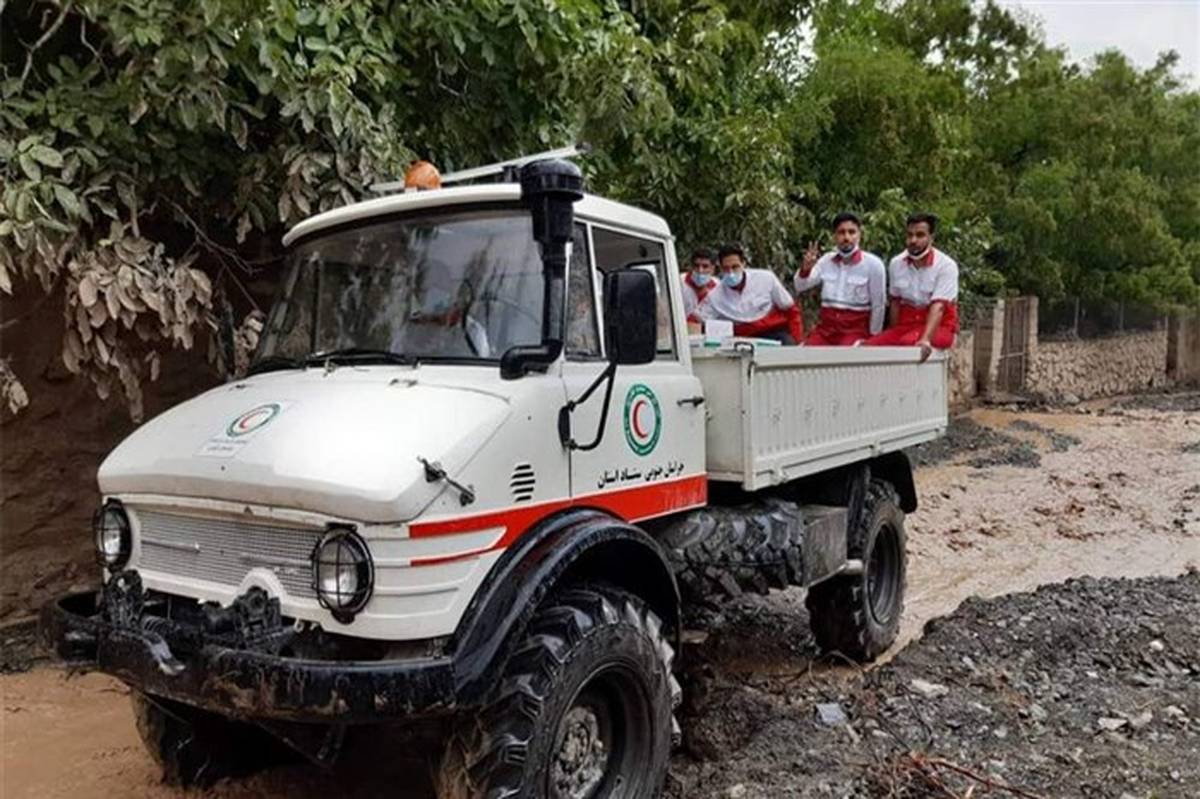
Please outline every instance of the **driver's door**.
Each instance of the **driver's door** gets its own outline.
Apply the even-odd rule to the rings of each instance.
[[[601,386],[572,415],[572,433],[577,444],[591,445],[600,431],[600,442],[592,449],[574,449],[570,455],[571,491],[578,504],[601,506],[628,520],[649,518],[705,503],[707,485],[704,465],[705,418],[700,381],[692,375],[686,352],[686,333],[678,323],[681,302],[676,285],[668,276],[674,268],[667,242],[594,224],[586,224],[586,250],[578,248],[570,263],[576,278],[568,280],[568,343],[564,379],[568,398],[579,398],[605,368],[605,348],[598,335],[590,352],[571,346],[572,332],[584,329],[601,330],[603,274],[626,267],[642,268],[654,274],[657,292],[657,359],[647,364],[618,366],[604,423],[600,426],[605,387]]]

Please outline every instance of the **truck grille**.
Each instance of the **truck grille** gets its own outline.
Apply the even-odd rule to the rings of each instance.
[[[205,580],[236,587],[252,568],[261,567],[273,571],[287,592],[294,597],[314,598],[310,557],[323,531],[238,520],[194,517],[141,509],[137,513],[140,521],[141,555],[139,565],[143,570]]]

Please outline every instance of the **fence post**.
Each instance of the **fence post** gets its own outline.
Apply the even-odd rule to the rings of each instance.
[[[1077,295],[1074,299],[1074,309],[1073,332],[1073,338],[1078,339],[1079,335],[1080,307],[1080,299]]]

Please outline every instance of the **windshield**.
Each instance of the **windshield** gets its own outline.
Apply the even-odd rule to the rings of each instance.
[[[296,246],[290,253],[280,297],[272,309],[256,361],[278,358],[303,360],[313,355],[341,351],[392,353],[414,359],[496,360],[512,346],[536,344],[541,341],[542,267],[529,213],[514,208],[454,212],[438,211],[321,234]]]

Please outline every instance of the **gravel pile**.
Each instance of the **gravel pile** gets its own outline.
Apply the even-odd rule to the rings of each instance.
[[[1016,438],[983,425],[966,416],[951,418],[945,434],[936,440],[909,449],[908,453],[915,466],[925,466],[946,462],[968,454],[1019,444]]]
[[[1100,580],[1085,578],[993,600],[969,600],[952,615],[929,622],[923,636],[886,665],[862,675],[856,669],[805,662],[812,646],[795,625],[756,606],[730,611],[692,659],[691,700],[684,710],[685,750],[674,759],[668,794],[673,797],[914,797],[1021,796],[1139,799],[1200,796],[1200,572],[1174,579]],[[779,655],[792,648],[792,670],[781,673]],[[761,647],[762,666],[753,665]]]

